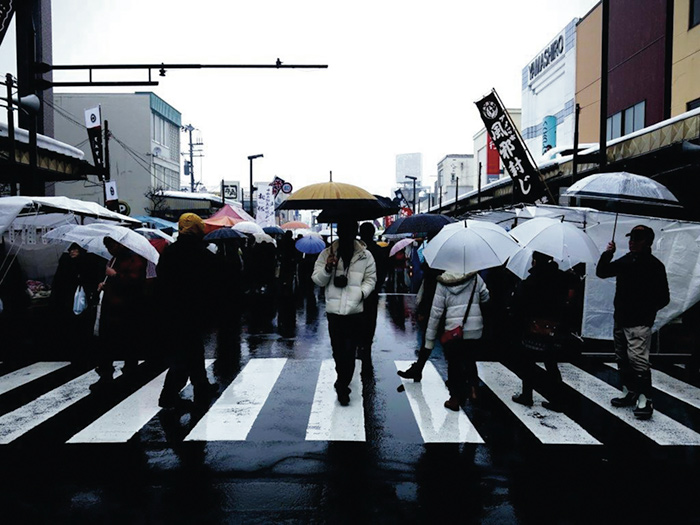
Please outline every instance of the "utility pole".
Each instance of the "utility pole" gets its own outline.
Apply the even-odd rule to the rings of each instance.
[[[412,200],[412,210],[415,215],[416,212],[416,183],[417,177],[415,176],[406,175],[405,177],[413,181]]]
[[[195,156],[195,151],[194,147],[204,145],[201,141],[194,143],[192,133],[196,128],[190,124],[187,125],[181,128],[184,132],[189,132],[189,162],[186,161],[185,175],[190,174],[190,181],[191,191],[193,194],[195,190],[194,169],[193,160]],[[202,156],[201,154],[196,156]]]
[[[253,161],[254,159],[263,157],[263,154],[258,154],[256,155],[248,156],[249,161],[250,165],[250,192],[249,196],[250,202],[250,214],[253,215],[253,194],[256,188],[253,185]]]

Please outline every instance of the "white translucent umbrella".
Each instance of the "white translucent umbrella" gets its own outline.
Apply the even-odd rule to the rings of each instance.
[[[529,271],[532,267],[532,260],[533,250],[529,248],[523,248],[512,256],[508,261],[505,267],[522,280],[525,280],[529,275]],[[557,264],[560,270],[564,271],[571,268],[570,261],[562,261],[555,259],[553,259]]]
[[[502,265],[513,255],[519,251],[520,247],[504,229],[497,225],[483,221],[476,221],[468,220],[444,226],[440,232],[429,242],[423,252],[426,261],[431,268],[445,270],[460,273],[468,273]]]
[[[514,228],[510,233],[522,246],[548,255],[570,267],[580,263],[596,263],[600,257],[600,253],[594,242],[586,232],[572,224],[561,220],[541,217],[532,219]]]
[[[159,260],[159,253],[145,237],[134,231],[124,227],[108,224],[96,223],[88,225],[63,225],[48,232],[42,237],[51,241],[77,243],[86,250],[110,260],[112,256],[104,245],[104,237],[108,236],[129,249],[152,263],[157,264]]]
[[[143,227],[133,230],[142,235],[148,239],[152,239],[156,237],[162,238],[166,240],[171,243],[175,242],[175,239],[161,230]]]
[[[245,233],[253,234],[258,233],[264,233],[262,227],[255,223],[250,221],[243,221],[236,224],[232,227],[235,230]]]
[[[572,197],[590,198],[612,202],[620,202],[667,206],[680,206],[678,200],[668,188],[651,178],[626,172],[611,172],[591,175],[583,178],[570,186],[562,195]]]
[[[276,246],[276,242],[269,234],[263,233],[254,233],[255,242],[258,243],[270,243]]]

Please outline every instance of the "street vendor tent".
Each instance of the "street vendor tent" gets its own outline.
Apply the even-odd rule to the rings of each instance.
[[[614,260],[629,252],[626,235],[634,226],[641,224],[651,227],[656,232],[652,252],[665,265],[669,283],[671,302],[658,313],[654,326],[655,331],[676,318],[700,300],[700,223],[661,218],[613,213],[584,208],[542,205],[537,207],[542,211],[534,211],[531,206],[527,213],[522,213],[521,209],[500,210],[493,214],[487,212],[473,215],[469,218],[507,224],[516,220],[520,223],[534,216],[560,217],[584,229],[602,253],[615,232],[616,250]],[[615,291],[615,279],[600,279],[595,274],[595,264],[586,264],[585,292],[583,310],[582,337],[594,339],[611,340],[613,327],[613,302]]]

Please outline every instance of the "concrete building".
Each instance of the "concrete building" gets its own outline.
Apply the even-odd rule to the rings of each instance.
[[[700,107],[700,0],[674,0],[672,72],[671,84],[672,88],[671,99],[671,116],[675,116],[687,111]]]
[[[437,164],[437,180],[435,184],[435,194],[438,201],[445,202],[449,200],[454,200],[458,194],[460,195],[469,192],[474,188],[474,184],[476,180],[476,175],[474,171],[474,154],[451,154],[446,156]]]
[[[547,151],[558,147],[574,145],[575,116],[576,74],[576,25],[579,19],[573,19],[559,34],[522,69],[522,136],[536,163],[546,158]]]
[[[109,149],[111,180],[116,182],[121,211],[128,214],[141,215],[148,212],[153,203],[144,195],[152,189],[178,190],[180,186],[180,153],[181,113],[150,91],[130,94],[54,94],[54,103],[57,108],[54,125],[56,138],[86,151],[86,155],[91,156],[84,121],[84,111],[99,105],[103,122],[108,121],[110,134]],[[88,180],[57,183],[54,189],[55,195],[63,195],[104,204],[102,183],[97,176],[88,176]]]

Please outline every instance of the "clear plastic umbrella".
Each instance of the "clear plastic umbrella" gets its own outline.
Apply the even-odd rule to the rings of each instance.
[[[573,184],[562,194],[562,196],[596,199],[611,202],[666,206],[680,206],[678,200],[668,188],[651,178],[626,172],[598,173],[585,177]]]
[[[238,223],[233,226],[233,229],[245,233],[254,234],[258,233],[263,234],[264,232],[262,227],[255,223],[250,221],[244,221]]]
[[[42,237],[50,241],[61,242],[75,242],[88,251],[108,259],[112,257],[104,245],[103,240],[106,235],[152,263],[157,264],[159,260],[159,253],[145,237],[134,231],[123,227],[109,224],[95,223],[88,225],[64,225],[48,232]]]

